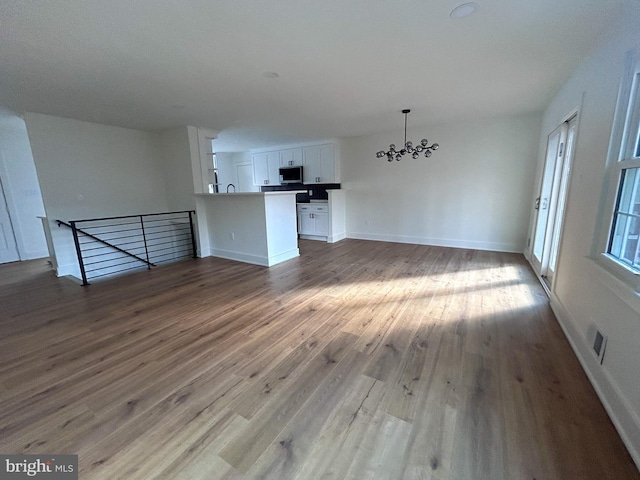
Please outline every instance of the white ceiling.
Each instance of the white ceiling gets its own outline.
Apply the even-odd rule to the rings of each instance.
[[[590,49],[627,8],[639,8],[636,0],[479,0],[476,14],[456,21],[449,18],[450,11],[465,0],[68,0],[0,0],[0,104],[18,112],[31,111],[121,126],[153,130],[189,124],[221,131],[216,147],[220,151],[242,151],[250,148],[403,129],[402,108],[411,108],[410,127],[498,115],[541,111]],[[280,73],[274,80],[262,75],[269,71]]]

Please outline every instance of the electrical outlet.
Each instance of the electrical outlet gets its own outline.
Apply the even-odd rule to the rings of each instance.
[[[235,234],[234,232],[230,232],[229,235],[229,236],[231,240],[235,240]]]

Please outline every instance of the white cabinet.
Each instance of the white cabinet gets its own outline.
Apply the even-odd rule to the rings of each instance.
[[[315,221],[315,230],[316,234],[324,237],[328,237],[329,223],[329,217],[327,207],[324,207],[326,211],[313,213],[313,217]]]
[[[338,146],[331,144],[320,144],[294,148],[287,148],[275,151],[256,153],[252,155],[253,165],[254,185],[260,186],[267,185],[280,185],[279,167],[286,167],[303,166],[303,184],[339,183]]]
[[[280,185],[279,175],[280,159],[279,152],[274,152],[259,153],[252,155],[253,171],[254,185],[260,186],[265,185]]]
[[[333,144],[322,145],[303,147],[303,164],[304,168],[303,172],[305,184],[332,183],[336,183],[335,152],[335,148]]]
[[[329,229],[329,214],[327,205],[298,204],[297,208],[298,224],[298,232],[301,236],[322,237],[318,239],[324,240],[327,238]]]
[[[302,148],[294,148],[292,149],[282,150],[279,152],[280,160],[280,167],[303,166],[303,152]]]

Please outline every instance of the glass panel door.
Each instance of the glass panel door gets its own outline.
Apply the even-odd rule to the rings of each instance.
[[[574,116],[570,121],[565,122],[553,131],[548,138],[546,156],[539,197],[537,198],[535,207],[537,211],[533,240],[532,257],[532,265],[539,275],[550,285],[555,268],[558,251],[568,183],[570,162],[568,160],[573,149],[576,127],[576,121]]]
[[[577,127],[577,118],[573,117],[569,122],[565,150],[562,160],[561,174],[556,211],[554,217],[548,267],[546,277],[550,285],[555,272],[563,222],[568,190],[569,178],[572,160],[572,155],[574,150]]]

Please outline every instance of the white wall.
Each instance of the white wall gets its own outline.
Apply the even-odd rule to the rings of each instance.
[[[99,217],[159,212],[168,210],[159,134],[67,119],[39,114],[27,113],[25,119],[40,183],[44,203],[51,228],[53,242],[56,253],[59,275],[79,275],[78,268],[70,231],[56,226],[54,221],[58,219],[66,221]]]
[[[267,236],[268,256],[268,267],[286,260],[299,256],[297,224],[296,199],[295,194],[267,194],[264,199]]]
[[[327,191],[328,195],[329,215],[329,232],[327,242],[330,243],[334,243],[346,238],[346,197],[344,189],[331,189]]]
[[[406,155],[399,163],[376,158],[376,152],[394,143],[398,146],[402,143],[404,131],[346,139],[342,140],[342,186],[347,192],[347,237],[355,238],[505,251],[522,252],[526,244],[530,202],[538,148],[540,116],[534,114],[410,129],[406,137],[416,143],[425,137],[441,146],[429,160],[423,156],[415,160]],[[403,116],[398,114],[398,122],[402,122]]]
[[[201,256],[210,255],[265,266],[271,266],[286,260],[299,256],[297,237],[295,193],[287,192],[270,193],[266,194],[251,192],[240,194],[230,194],[196,195],[196,205],[198,221],[199,241],[201,248]]]
[[[629,10],[617,29],[615,36],[604,41],[579,67],[550,104],[544,114],[539,144],[538,179],[542,168],[547,135],[562,122],[570,111],[579,106],[584,94],[584,99],[579,118],[578,132],[557,269],[552,290],[551,304],[581,361],[638,465],[640,468],[640,381],[638,375],[640,364],[640,299],[589,259],[593,240],[597,233],[597,213],[603,189],[603,177],[618,89],[621,79],[625,52],[631,48],[640,49],[640,11],[637,2],[630,2]],[[587,338],[589,329],[595,324],[609,337],[603,365],[599,365],[591,351]]]
[[[45,212],[30,144],[24,120],[9,110],[0,107],[0,174],[13,226],[20,259],[25,260],[47,257],[48,251],[41,220],[37,216],[44,216]]]
[[[160,133],[160,145],[166,197],[168,209],[172,211],[195,210],[194,191],[189,139],[187,127],[180,127],[165,131]]]
[[[232,184],[236,186],[236,190],[238,185],[236,170],[233,153],[216,153],[216,160],[218,167],[218,173],[219,193],[226,193],[228,184]],[[234,188],[229,188],[232,193]]]
[[[217,158],[219,169],[219,173],[220,193],[226,192],[227,185],[231,183],[235,186],[237,192],[259,192],[261,187],[253,185],[253,181],[252,174],[250,179],[245,183],[244,188],[240,181],[237,168],[241,165],[248,165],[252,173],[252,158],[250,152],[235,152],[233,153],[221,153],[217,154]],[[233,191],[232,187],[229,191]]]
[[[193,184],[193,191],[198,194],[208,193],[209,175],[209,169],[212,168],[212,140],[216,138],[217,132],[212,130],[191,126],[187,126],[187,130],[189,142],[189,146]]]
[[[201,230],[200,221],[209,230],[200,233],[201,256],[205,256],[207,252],[211,255],[255,264],[268,265],[268,249],[264,197],[259,194],[235,196],[221,194],[217,195],[199,195],[196,199],[198,223]]]

